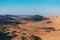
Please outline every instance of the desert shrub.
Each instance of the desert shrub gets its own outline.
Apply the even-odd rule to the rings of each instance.
[[[46,22],[49,23],[53,23],[50,21]]]
[[[26,35],[26,33],[22,33],[22,35]]]
[[[43,29],[41,28],[35,28],[38,29]]]
[[[34,30],[32,31],[38,32],[40,30]]]
[[[47,30],[44,32],[52,32],[48,30]]]
[[[29,37],[26,37],[26,33],[23,33],[22,36],[22,40],[29,40],[27,38]]]
[[[22,36],[22,40],[28,40],[27,37]]]
[[[46,27],[42,29],[47,31],[46,32],[56,31],[55,30],[55,28],[53,27]]]
[[[21,40],[42,40],[42,38],[38,37],[40,36],[30,35],[31,37],[26,36],[26,33],[23,33],[21,38],[23,39]]]
[[[18,28],[22,28],[20,27],[18,26]]]
[[[31,40],[42,40],[40,37],[32,35],[31,38]]]
[[[8,33],[4,33],[8,35],[9,33],[10,35],[10,32],[6,32]]]
[[[7,27],[3,27],[3,30],[7,29],[5,28]]]
[[[11,33],[11,35],[10,35],[12,38],[17,37],[17,34]]]
[[[17,31],[13,31],[13,33],[17,33]]]
[[[22,29],[25,31],[27,31],[27,29]]]

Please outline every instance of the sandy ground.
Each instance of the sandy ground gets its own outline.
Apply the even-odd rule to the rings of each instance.
[[[30,22],[26,24],[19,24],[17,25],[21,28],[13,28],[15,27],[9,28],[10,29],[5,31],[7,32],[18,31],[14,34],[20,35],[20,36],[24,33],[26,33],[28,36],[33,35],[38,36],[43,40],[60,40],[60,17],[56,17],[54,16],[50,17],[52,16],[47,17],[51,19],[49,20],[45,20],[37,22]],[[56,30],[52,31],[50,29],[48,33],[47,31],[49,30],[44,29],[46,30],[40,28],[46,28],[44,27],[49,27],[47,28],[52,27]],[[18,38],[14,38],[11,40],[18,40]]]

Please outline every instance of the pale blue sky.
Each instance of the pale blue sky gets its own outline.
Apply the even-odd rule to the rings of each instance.
[[[28,15],[31,14],[29,15],[36,14],[42,15],[53,14],[60,14],[60,0],[0,0],[0,14],[17,14],[24,15]]]

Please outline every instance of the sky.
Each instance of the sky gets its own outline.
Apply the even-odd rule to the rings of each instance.
[[[60,0],[0,0],[0,14],[6,14],[19,15],[42,15],[55,14],[59,15],[60,13]]]

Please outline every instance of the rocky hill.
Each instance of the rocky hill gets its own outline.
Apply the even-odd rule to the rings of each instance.
[[[32,19],[34,19],[34,22],[33,21],[31,22],[31,19],[29,19],[29,22],[23,24],[0,24],[0,40],[60,40],[60,16],[56,16],[56,15],[49,15],[49,16],[46,16],[47,17],[39,16],[39,15],[30,16],[29,18],[31,17]],[[17,19],[22,17],[19,17]],[[24,19],[25,21],[26,19]],[[46,18],[48,18],[46,19]],[[25,22],[23,21],[23,22]],[[3,38],[5,38],[3,39]],[[25,18],[25,17],[24,18]],[[13,22],[12,22],[13,23]]]

